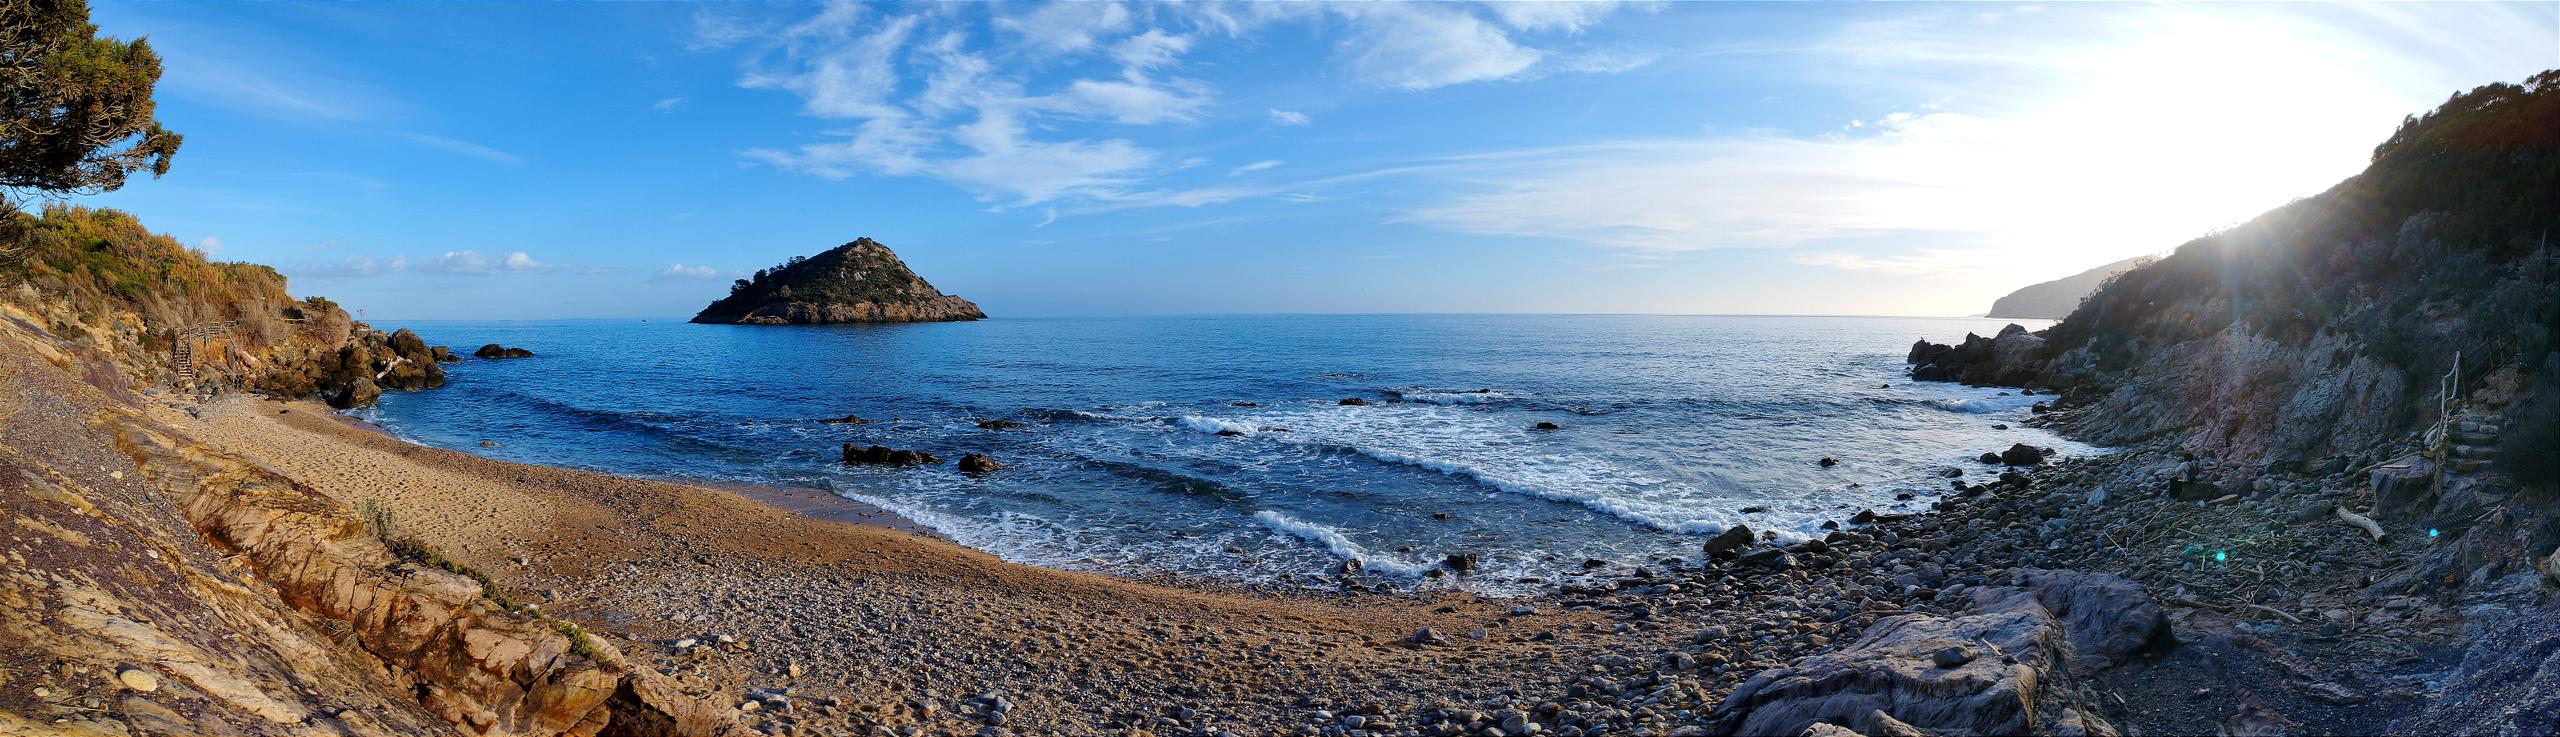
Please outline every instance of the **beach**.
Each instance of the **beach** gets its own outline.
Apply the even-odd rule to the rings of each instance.
[[[731,491],[508,463],[404,443],[313,403],[232,397],[197,406],[165,405],[159,419],[211,446],[252,458],[349,505],[377,499],[394,509],[398,529],[491,576],[511,595],[623,641],[632,659],[674,675],[688,692],[749,706],[750,722],[776,733],[832,733],[907,726],[970,731],[992,721],[1071,733],[1172,721],[1193,729],[1216,724],[1260,734],[1333,704],[1344,712],[1370,708],[1384,724],[1390,713],[1437,701],[1470,706],[1550,689],[1525,686],[1572,676],[1583,662],[1642,645],[1643,636],[1613,637],[1598,617],[1582,613],[1514,614],[1514,604],[1462,595],[1273,598],[1197,591],[1018,565],[912,532],[851,502],[797,496],[790,510]],[[1402,644],[1425,627],[1451,642],[1423,649]]]

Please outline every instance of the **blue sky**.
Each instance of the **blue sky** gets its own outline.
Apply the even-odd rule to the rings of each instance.
[[[298,294],[326,294],[380,319],[688,316],[744,272],[864,236],[881,239],[936,285],[1002,316],[1245,312],[1594,312],[1968,315],[2010,289],[2178,243],[2348,177],[2396,124],[2458,90],[2560,66],[2560,4],[2339,5],[1506,3],[1484,4],[156,4],[100,3],[92,15],[109,35],[149,37],[165,58],[160,118],[188,138],[169,176],[86,201],[119,208],[218,257],[279,265]]]

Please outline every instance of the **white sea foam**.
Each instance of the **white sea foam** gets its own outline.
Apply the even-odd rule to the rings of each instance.
[[[2025,408],[2047,399],[2039,396],[2005,395],[1936,400],[1936,404],[1942,408],[1952,411],[1970,414],[1986,414]]]
[[[1298,519],[1274,510],[1261,510],[1252,515],[1255,519],[1276,532],[1300,538],[1318,544],[1339,557],[1360,561],[1365,569],[1403,576],[1417,576],[1432,566],[1428,564],[1396,559],[1374,554],[1349,539],[1335,528]]]
[[[1186,429],[1207,433],[1234,432],[1249,435],[1257,432],[1257,425],[1195,415],[1184,415],[1177,419],[1176,424]]]
[[[1397,395],[1407,402],[1431,404],[1458,405],[1483,404],[1511,399],[1511,396],[1498,392],[1470,392],[1403,392]]]

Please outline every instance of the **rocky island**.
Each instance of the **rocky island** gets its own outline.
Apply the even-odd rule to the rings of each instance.
[[[986,318],[984,313],[971,301],[941,292],[912,271],[888,248],[866,236],[810,257],[795,257],[774,268],[760,270],[751,278],[734,281],[729,295],[712,303],[691,319],[693,323],[777,325],[796,324],[881,323],[966,321]]]

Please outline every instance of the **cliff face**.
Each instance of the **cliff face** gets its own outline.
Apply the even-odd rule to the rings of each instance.
[[[975,304],[956,296],[943,294],[910,270],[891,250],[867,237],[809,257],[795,258],[776,268],[760,271],[751,279],[737,281],[730,295],[707,306],[690,322],[716,324],[805,324],[961,321],[982,319],[986,316]]]
[[[0,213],[0,304],[16,307],[34,325],[55,335],[102,351],[113,369],[133,384],[196,391],[248,389],[294,397],[321,396],[342,407],[369,403],[384,390],[418,390],[442,386],[446,379],[439,364],[451,354],[406,330],[383,332],[352,320],[340,306],[319,297],[297,300],[288,295],[283,275],[257,264],[213,262],[118,211],[54,205],[35,218],[14,212]]]
[[[2560,72],[2547,72],[2521,85],[2490,85],[2455,97],[2436,111],[2410,120],[2375,151],[2369,169],[2331,189],[2182,246],[2169,256],[2112,279],[2042,337],[2033,353],[1996,366],[1984,350],[1978,372],[1933,370],[1928,377],[2044,387],[2063,392],[2068,404],[2087,407],[2064,421],[2093,441],[2115,443],[2167,438],[2204,456],[2241,463],[2327,471],[2368,462],[2436,419],[2439,384],[2451,374],[2469,411],[2527,421],[2522,403],[2560,328],[2560,257],[2547,238],[2560,227]]]
[[[2156,260],[2146,256],[2127,259],[2098,267],[2075,275],[2033,285],[2018,290],[1995,301],[1986,317],[2005,319],[2061,319],[2077,308],[2084,299],[2096,291],[2107,279]]]

